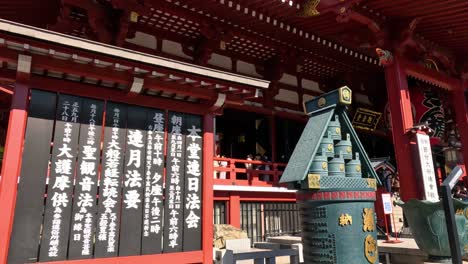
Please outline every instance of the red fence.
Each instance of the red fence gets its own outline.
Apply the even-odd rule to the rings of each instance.
[[[266,162],[251,160],[224,158],[214,158],[214,184],[223,185],[233,185],[274,187],[281,186],[279,180],[287,164],[285,163],[280,163]]]

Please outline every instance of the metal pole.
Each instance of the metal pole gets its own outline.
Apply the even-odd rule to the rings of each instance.
[[[451,189],[449,185],[444,182],[441,187],[441,192],[443,197],[442,199],[444,211],[445,213],[446,223],[448,234],[448,238],[450,246],[452,258],[452,264],[462,264],[462,257],[458,235],[457,228],[455,220],[455,213],[452,201],[451,193]]]

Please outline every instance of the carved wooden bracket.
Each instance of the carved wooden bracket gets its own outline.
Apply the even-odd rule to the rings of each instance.
[[[385,66],[388,66],[393,64],[393,55],[390,51],[377,48],[376,51],[377,55],[379,58],[380,65],[381,64]]]
[[[345,12],[348,8],[357,3],[361,2],[363,0],[351,0],[347,1],[339,0],[308,0],[304,2],[302,10],[299,13],[300,16],[309,17],[317,16],[323,14],[330,12],[341,13]]]

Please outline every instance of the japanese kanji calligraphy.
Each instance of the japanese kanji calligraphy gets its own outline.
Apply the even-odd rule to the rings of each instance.
[[[163,199],[164,156],[165,144],[165,127],[166,117],[164,112],[155,110],[148,111],[147,120],[147,140],[145,182],[145,188],[143,222],[142,254],[154,254],[162,251]]]
[[[102,160],[102,170],[100,184],[100,189],[98,207],[97,226],[95,252],[95,256],[100,257],[113,256],[117,256],[120,224],[120,217],[119,215],[121,203],[121,183],[123,175],[124,156],[126,124],[125,120],[127,116],[126,106],[108,102],[106,109],[106,125],[104,133],[104,147]]]
[[[39,259],[40,261],[61,260],[66,259],[67,255],[69,228],[69,224],[71,216],[73,184],[78,142],[80,116],[82,102],[80,98],[66,95],[60,95],[58,101],[55,130],[54,143],[54,148],[52,154],[48,193],[44,217],[44,226]]]
[[[93,253],[93,241],[95,228],[94,224],[96,217],[97,206],[96,205],[96,198],[98,175],[98,171],[102,125],[103,107],[104,101],[88,100],[83,100],[83,107],[81,115],[81,126],[80,131],[78,160],[76,176],[76,181],[74,194],[73,209],[71,220],[71,234],[69,240],[69,258],[74,259],[91,258]]]

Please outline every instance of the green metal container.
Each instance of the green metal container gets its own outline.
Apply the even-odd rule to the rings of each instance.
[[[303,191],[298,195],[302,220],[302,240],[304,248],[304,263],[343,263],[355,264],[378,263],[376,224],[374,209],[375,192],[351,192],[354,193],[367,193],[370,195],[360,195],[356,198],[348,196],[349,192],[319,192]]]
[[[317,174],[321,176],[321,177],[325,177],[328,176],[328,159],[326,155],[319,155],[315,157],[312,163],[310,168],[309,173],[313,174]],[[325,150],[322,150],[322,153],[325,153]]]
[[[328,166],[329,164],[328,175],[330,176],[345,177],[345,162],[342,155],[341,154],[337,157],[336,157],[329,161]]]
[[[323,138],[319,146],[319,149],[318,154],[321,155],[326,154],[324,155],[332,159],[335,155],[334,146],[334,142],[332,136],[330,132],[328,132],[328,136]]]
[[[339,155],[340,153],[342,154],[344,159],[348,160],[352,159],[352,145],[350,139],[350,135],[348,134],[346,134],[346,139],[342,140],[339,141],[335,146],[335,155]]]
[[[328,134],[330,134],[333,140],[340,140],[342,139],[341,126],[338,115],[335,115],[334,120],[330,121],[328,125],[327,130]]]
[[[362,177],[361,161],[360,161],[359,157],[359,153],[355,153],[355,159],[352,159],[346,163],[345,169],[345,173],[346,177]]]
[[[446,226],[445,215],[441,201],[437,202],[425,201],[411,199],[405,203],[397,200],[396,204],[401,206],[417,245],[423,251],[429,255],[429,261],[450,261],[451,257],[451,253],[449,239]],[[452,200],[456,214],[455,218],[460,246],[462,254],[466,253],[468,248],[468,203],[453,199]]]

